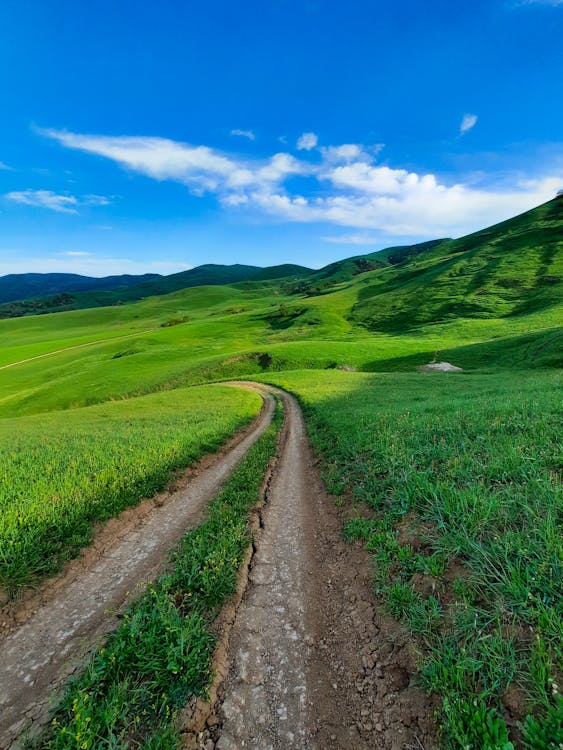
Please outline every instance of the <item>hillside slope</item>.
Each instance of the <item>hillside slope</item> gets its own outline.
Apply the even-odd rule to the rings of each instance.
[[[4,318],[116,305],[138,301],[147,297],[166,295],[182,289],[203,286],[229,285],[246,281],[261,281],[288,277],[294,279],[311,274],[311,268],[290,264],[262,268],[254,266],[236,264],[232,265],[205,264],[188,270],[166,276],[148,274],[141,277],[108,277],[100,279],[92,279],[66,274],[29,274],[0,277],[0,318]],[[119,283],[119,279],[131,279],[125,283]]]
[[[182,272],[165,276],[156,276],[142,283],[135,283],[128,286],[91,287],[88,291],[74,293],[66,292],[62,294],[58,291],[55,297],[41,297],[34,299],[15,301],[10,304],[0,305],[0,317],[18,317],[24,315],[72,310],[107,306],[137,301],[146,297],[169,294],[180,289],[206,285],[219,285],[236,283],[250,278],[262,269],[254,266],[205,264]]]
[[[563,199],[557,198],[515,218],[460,239],[447,241],[380,276],[362,289],[351,314],[351,319],[373,331],[398,332],[424,325],[462,318],[488,319],[514,317],[549,309],[562,301],[563,257]]]
[[[108,290],[136,285],[158,279],[161,275],[148,273],[141,275],[117,275],[100,278],[68,273],[26,273],[24,274],[10,274],[0,277],[0,303],[57,294],[96,290]]]

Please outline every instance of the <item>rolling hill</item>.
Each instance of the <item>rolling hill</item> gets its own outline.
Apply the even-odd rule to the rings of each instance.
[[[109,517],[150,494],[171,471],[206,451],[258,407],[217,381],[249,378],[284,388],[298,397],[323,480],[345,525],[336,531],[374,558],[366,570],[373,589],[373,610],[381,627],[377,639],[394,669],[401,654],[405,705],[414,685],[422,685],[433,706],[419,709],[426,721],[435,715],[443,747],[515,747],[525,732],[527,747],[551,747],[545,738],[558,737],[562,704],[552,688],[562,671],[560,587],[561,574],[560,390],[563,359],[563,200],[557,199],[508,221],[457,240],[442,240],[346,259],[316,271],[290,265],[265,269],[208,266],[124,289],[78,293],[72,303],[84,309],[0,320],[0,452],[3,462],[0,586],[14,590],[52,570],[91,539],[91,520]],[[415,368],[437,356],[464,369],[460,374],[420,373]],[[234,528],[223,516],[208,539],[230,551]],[[150,634],[155,613],[177,600],[164,590],[162,601],[151,591],[147,607]],[[114,730],[104,708],[96,720],[96,738]],[[85,671],[103,689],[111,669]],[[223,566],[205,567],[213,596],[219,590],[212,572]],[[59,712],[51,731],[73,725],[75,711],[67,724]],[[154,659],[152,640],[134,648]],[[253,466],[251,474],[259,484],[264,473]],[[343,548],[342,565],[355,567]],[[164,645],[166,675],[171,650]]]
[[[337,292],[361,277],[361,284],[350,308],[344,315],[347,321],[374,331],[391,333],[462,318],[489,319],[520,315],[549,308],[560,299],[563,273],[561,250],[563,231],[563,199],[559,196],[547,203],[512,219],[459,239],[439,239],[413,245],[394,247],[337,261],[317,270],[291,264],[262,268],[236,264],[231,266],[208,264],[167,276],[152,278],[138,283],[140,277],[112,277],[97,279],[60,274],[29,274],[0,278],[0,301],[10,299],[0,306],[0,318],[125,304],[194,287],[231,285],[245,283],[249,290],[253,284],[277,281],[283,293],[310,298]],[[22,299],[19,295],[41,290],[52,289],[51,296],[34,295],[34,299]]]
[[[76,274],[64,273],[25,273],[23,274],[10,274],[0,277],[0,303],[59,294],[95,290],[108,290],[132,286],[158,279],[160,274],[128,275],[109,276],[103,278],[89,277]]]
[[[12,317],[122,304],[153,296],[165,295],[178,290],[198,286],[231,284],[247,280],[263,280],[287,277],[295,278],[309,274],[312,269],[290,264],[264,268],[239,264],[229,265],[206,264],[181,272],[166,276],[157,275],[110,277],[98,279],[67,274],[25,274],[0,277],[0,308],[0,318]]]

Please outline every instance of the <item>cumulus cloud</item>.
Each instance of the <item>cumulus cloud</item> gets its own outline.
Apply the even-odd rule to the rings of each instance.
[[[462,135],[472,129],[476,124],[478,120],[478,116],[474,114],[465,114],[462,120],[460,127],[460,134]]]
[[[326,163],[348,163],[356,161],[364,161],[369,163],[384,148],[384,144],[376,144],[366,148],[365,146],[358,144],[344,144],[337,146],[320,147],[319,149]]]
[[[439,183],[433,175],[420,176],[409,172],[407,177],[401,182],[402,188],[397,194],[346,193],[309,198],[284,194],[255,194],[252,199],[262,210],[274,216],[297,222],[326,222],[346,227],[375,230],[388,236],[420,237],[459,236],[497,222],[524,211],[553,197],[561,179],[552,177],[517,184],[512,189],[477,189],[459,184],[449,186]]]
[[[304,174],[311,170],[309,166],[287,153],[279,153],[264,161],[245,161],[205,146],[195,146],[158,137],[81,135],[64,131],[44,130],[43,134],[54,139],[64,146],[109,158],[125,168],[159,180],[176,180],[191,188],[195,193],[212,192],[227,194],[252,188],[264,188],[293,174]]]
[[[267,159],[243,159],[202,145],[196,146],[155,137],[83,135],[54,130],[42,132],[65,146],[108,158],[125,168],[158,180],[173,180],[185,185],[195,194],[211,191],[223,206],[235,210],[260,212],[281,221],[325,223],[363,231],[349,235],[351,244],[362,244],[369,231],[377,231],[378,238],[458,236],[497,222],[526,210],[551,198],[561,186],[563,172],[552,159],[552,169],[540,179],[512,180],[508,187],[481,174],[481,183],[446,180],[432,173],[421,173],[378,163],[377,156],[382,146],[364,146],[360,144],[343,144],[318,148],[321,159],[300,158],[285,152],[275,154]],[[74,211],[76,206],[62,203],[63,209]]]
[[[105,196],[97,195],[93,194],[84,196],[80,199],[70,194],[58,194],[53,191],[47,190],[38,190],[28,189],[23,191],[14,191],[7,193],[4,197],[12,201],[25,205],[44,208],[60,213],[77,214],[79,206],[105,206],[110,204],[111,200]]]
[[[255,133],[251,130],[232,129],[230,132],[231,135],[241,137],[249,139],[247,140],[255,141],[256,137]]]
[[[306,132],[301,135],[297,141],[297,149],[300,150],[310,151],[316,147],[318,143],[318,138],[316,134],[312,132]]]

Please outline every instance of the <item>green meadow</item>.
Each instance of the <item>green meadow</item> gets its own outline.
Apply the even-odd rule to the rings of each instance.
[[[509,705],[523,724],[523,747],[550,748],[561,736],[563,703],[558,691],[562,667],[563,489],[561,482],[563,435],[561,416],[563,389],[559,373],[546,371],[515,374],[509,371],[498,374],[442,374],[286,373],[273,378],[273,382],[297,394],[303,406],[314,448],[323,458],[323,476],[330,493],[349,499],[356,511],[343,529],[347,539],[363,541],[373,557],[373,583],[383,610],[400,620],[417,648],[418,684],[444,698],[439,718],[446,747],[509,747],[504,713]]]
[[[235,591],[238,572],[250,540],[248,520],[250,510],[259,501],[261,484],[267,465],[274,455],[282,416],[279,409],[273,423],[247,454],[210,507],[206,521],[183,537],[172,556],[166,573],[149,585],[145,593],[128,608],[118,629],[105,645],[94,654],[84,673],[70,683],[48,731],[33,747],[44,750],[71,750],[76,748],[121,747],[133,746],[156,750],[173,750],[179,747],[180,737],[174,721],[191,696],[204,696],[212,678],[211,664],[216,635],[213,631],[213,621],[222,605]]]
[[[259,411],[261,401],[256,394],[218,385],[160,393],[140,398],[36,416],[0,420],[0,587],[12,592],[58,570],[64,560],[73,556],[92,540],[93,524],[115,516],[126,507],[154,494],[164,486],[176,470],[215,450]]]
[[[0,320],[0,474],[2,481],[0,536],[0,584],[12,592],[50,573],[91,539],[93,525],[162,487],[172,472],[214,449],[259,410],[257,395],[210,383],[233,378],[252,378],[279,385],[298,395],[328,488],[338,504],[350,506],[344,536],[363,542],[373,557],[373,592],[382,611],[397,619],[416,648],[415,674],[423,689],[440,697],[439,723],[444,748],[555,749],[562,743],[563,611],[561,368],[563,361],[563,200],[556,199],[521,216],[470,236],[351,258],[315,272],[234,283],[192,287],[123,304]],[[463,368],[463,373],[418,373],[415,368],[436,358]],[[77,747],[57,737],[48,747]],[[141,606],[130,615],[133,625],[144,616]],[[68,697],[67,722],[75,699]]]

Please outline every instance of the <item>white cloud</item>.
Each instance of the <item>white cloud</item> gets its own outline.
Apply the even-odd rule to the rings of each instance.
[[[179,262],[169,261],[148,261],[99,256],[92,253],[83,253],[79,251],[68,251],[52,257],[31,257],[19,252],[0,249],[0,276],[15,273],[28,273],[31,267],[36,273],[74,273],[88,276],[101,277],[112,275],[130,274],[137,275],[148,273],[159,273],[165,275],[189,269],[190,265]]]
[[[6,198],[17,203],[32,206],[46,208],[58,212],[72,214],[78,214],[76,207],[79,201],[73,196],[69,195],[61,195],[49,190],[33,190],[29,189],[22,191],[15,191],[5,194]]]
[[[264,211],[276,217],[298,222],[326,222],[346,227],[375,230],[389,237],[423,237],[460,236],[511,217],[553,197],[562,178],[552,177],[521,183],[510,189],[475,189],[460,184],[449,186],[439,183],[433,175],[419,176],[409,172],[398,194],[343,194],[309,198],[279,194],[255,194],[251,199]]]
[[[12,171],[12,167],[11,167],[4,163],[5,162],[0,161],[0,170]]]
[[[232,129],[229,133],[233,136],[237,136],[249,139],[249,140],[254,141],[256,140],[256,134],[251,130]]]
[[[188,186],[198,195],[206,191],[225,193],[253,188],[264,188],[283,179],[288,175],[308,172],[309,167],[288,154],[276,154],[266,161],[244,161],[205,146],[195,146],[158,137],[84,135],[52,130],[42,130],[41,133],[56,140],[64,146],[103,156],[113,160],[126,168],[158,180],[176,180]]]
[[[374,237],[366,233],[349,233],[351,234],[324,236],[320,238],[322,241],[333,244],[356,245],[373,245],[379,240]]]
[[[184,184],[197,194],[207,191],[215,194],[222,205],[232,210],[260,212],[282,221],[326,223],[358,230],[377,230],[378,242],[398,237],[434,238],[440,236],[459,236],[510,217],[552,198],[561,186],[563,167],[551,158],[551,169],[535,180],[513,179],[508,186],[482,174],[479,181],[445,180],[431,173],[420,173],[376,163],[375,157],[381,146],[366,147],[359,144],[344,144],[319,148],[321,160],[296,157],[288,153],[276,153],[268,159],[243,159],[203,146],[193,146],[160,138],[91,136],[57,131],[42,131],[65,146],[106,157],[128,169],[158,180],[173,180]],[[298,194],[289,180],[296,176],[308,177],[306,196]]]
[[[78,208],[81,206],[105,206],[111,203],[110,199],[104,196],[96,195],[87,195],[80,198],[67,194],[58,194],[53,191],[47,190],[36,190],[29,189],[22,191],[14,191],[7,193],[4,197],[14,202],[29,206],[45,208],[61,213],[74,214],[78,214]]]
[[[312,132],[306,132],[301,135],[297,141],[297,149],[309,151],[316,147],[318,143],[318,138],[316,134]]]
[[[320,147],[319,149],[325,162],[330,163],[349,163],[355,161],[371,162],[380,152],[384,148],[384,144],[376,144],[366,148],[365,146],[358,144],[343,144],[338,146]]]
[[[418,175],[399,169],[392,169],[386,166],[373,166],[364,162],[356,162],[345,166],[339,166],[326,173],[326,178],[331,180],[336,187],[350,188],[360,192],[391,195],[400,193],[405,188],[416,183],[419,179]],[[424,179],[433,179],[433,175],[428,175]]]
[[[563,5],[563,0],[521,0],[516,3],[515,7],[521,6],[532,5],[546,5],[554,7],[558,6]]]
[[[465,114],[462,120],[460,127],[460,134],[462,135],[472,129],[476,124],[478,120],[478,116],[474,114]]]
[[[95,206],[106,206],[111,204],[112,200],[108,197],[94,194],[84,195],[80,202],[82,205]]]

